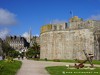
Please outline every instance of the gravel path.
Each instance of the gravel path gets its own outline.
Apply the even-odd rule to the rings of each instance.
[[[43,61],[38,61],[23,59],[25,60],[21,60],[22,62],[22,66],[20,70],[18,71],[17,75],[50,75],[45,69],[45,67],[50,66],[60,66],[71,65],[75,65],[72,63],[67,63],[61,62],[57,62]],[[96,65],[94,66],[100,67],[100,65]],[[88,66],[88,65],[87,64],[87,66]],[[90,65],[89,64],[89,66],[90,66]]]

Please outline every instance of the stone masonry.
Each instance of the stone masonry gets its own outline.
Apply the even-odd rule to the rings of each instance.
[[[76,22],[62,23],[64,24],[53,25],[52,23],[52,25],[48,27],[48,24],[47,26],[45,25],[44,29],[42,29],[43,31],[40,36],[40,48],[41,46],[40,58],[43,59],[47,58],[48,59],[78,59],[83,60],[81,59],[86,59],[85,54],[84,56],[83,50],[86,50],[86,53],[91,54],[95,55],[94,56],[95,61],[96,60],[100,60],[100,50],[99,46],[100,47],[98,38],[100,38],[99,36],[97,37],[96,38],[97,34],[95,32],[100,30],[97,30],[95,29],[96,25],[97,22],[95,21],[78,21],[78,23],[75,19],[74,21]],[[98,26],[99,24],[100,25],[100,22],[98,22]],[[98,45],[94,45],[96,44],[98,43]],[[98,28],[100,26],[97,27]],[[45,29],[46,27],[46,31]],[[49,28],[49,31],[48,29]]]

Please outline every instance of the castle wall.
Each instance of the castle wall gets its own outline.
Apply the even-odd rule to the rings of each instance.
[[[86,50],[87,53],[92,53],[93,55],[94,51],[94,38],[93,34],[90,30],[86,29],[82,29],[78,30],[64,31],[53,31],[45,32],[40,35],[40,48],[41,46],[40,50],[41,48],[40,52],[41,50],[40,54],[40,58],[43,59],[47,58],[48,59],[85,59],[85,56],[82,50]]]

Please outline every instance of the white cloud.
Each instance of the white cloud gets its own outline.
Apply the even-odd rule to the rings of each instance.
[[[5,39],[8,34],[9,36],[9,30],[7,29],[2,29],[4,30],[0,30],[0,37],[1,39]]]
[[[0,25],[11,25],[16,24],[16,18],[15,17],[16,15],[12,13],[5,9],[1,8],[0,9]]]
[[[100,14],[96,15],[92,15],[87,19],[90,20],[100,20]]]
[[[22,36],[26,38],[30,37],[29,36],[28,32],[25,32]]]
[[[39,37],[39,34],[34,34],[36,35],[32,35],[35,36]]]
[[[67,21],[61,20],[55,19],[57,20],[54,20],[50,23],[54,24],[58,24],[66,22]]]
[[[22,34],[23,37],[28,38],[30,36],[28,32],[24,32],[26,33]],[[35,36],[39,37],[39,34],[34,34],[36,35],[32,35]]]

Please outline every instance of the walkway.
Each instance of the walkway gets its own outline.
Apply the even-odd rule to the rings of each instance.
[[[22,63],[23,63],[21,68],[18,72],[17,75],[51,75],[49,74],[48,73],[45,69],[45,67],[50,66],[63,66],[64,65],[65,67],[66,64],[71,65],[73,65],[73,63],[67,63],[61,62],[57,62],[43,61],[37,61],[24,59],[23,61],[22,59]],[[98,65],[97,64],[97,66],[98,66]],[[100,68],[100,65],[99,66]]]

